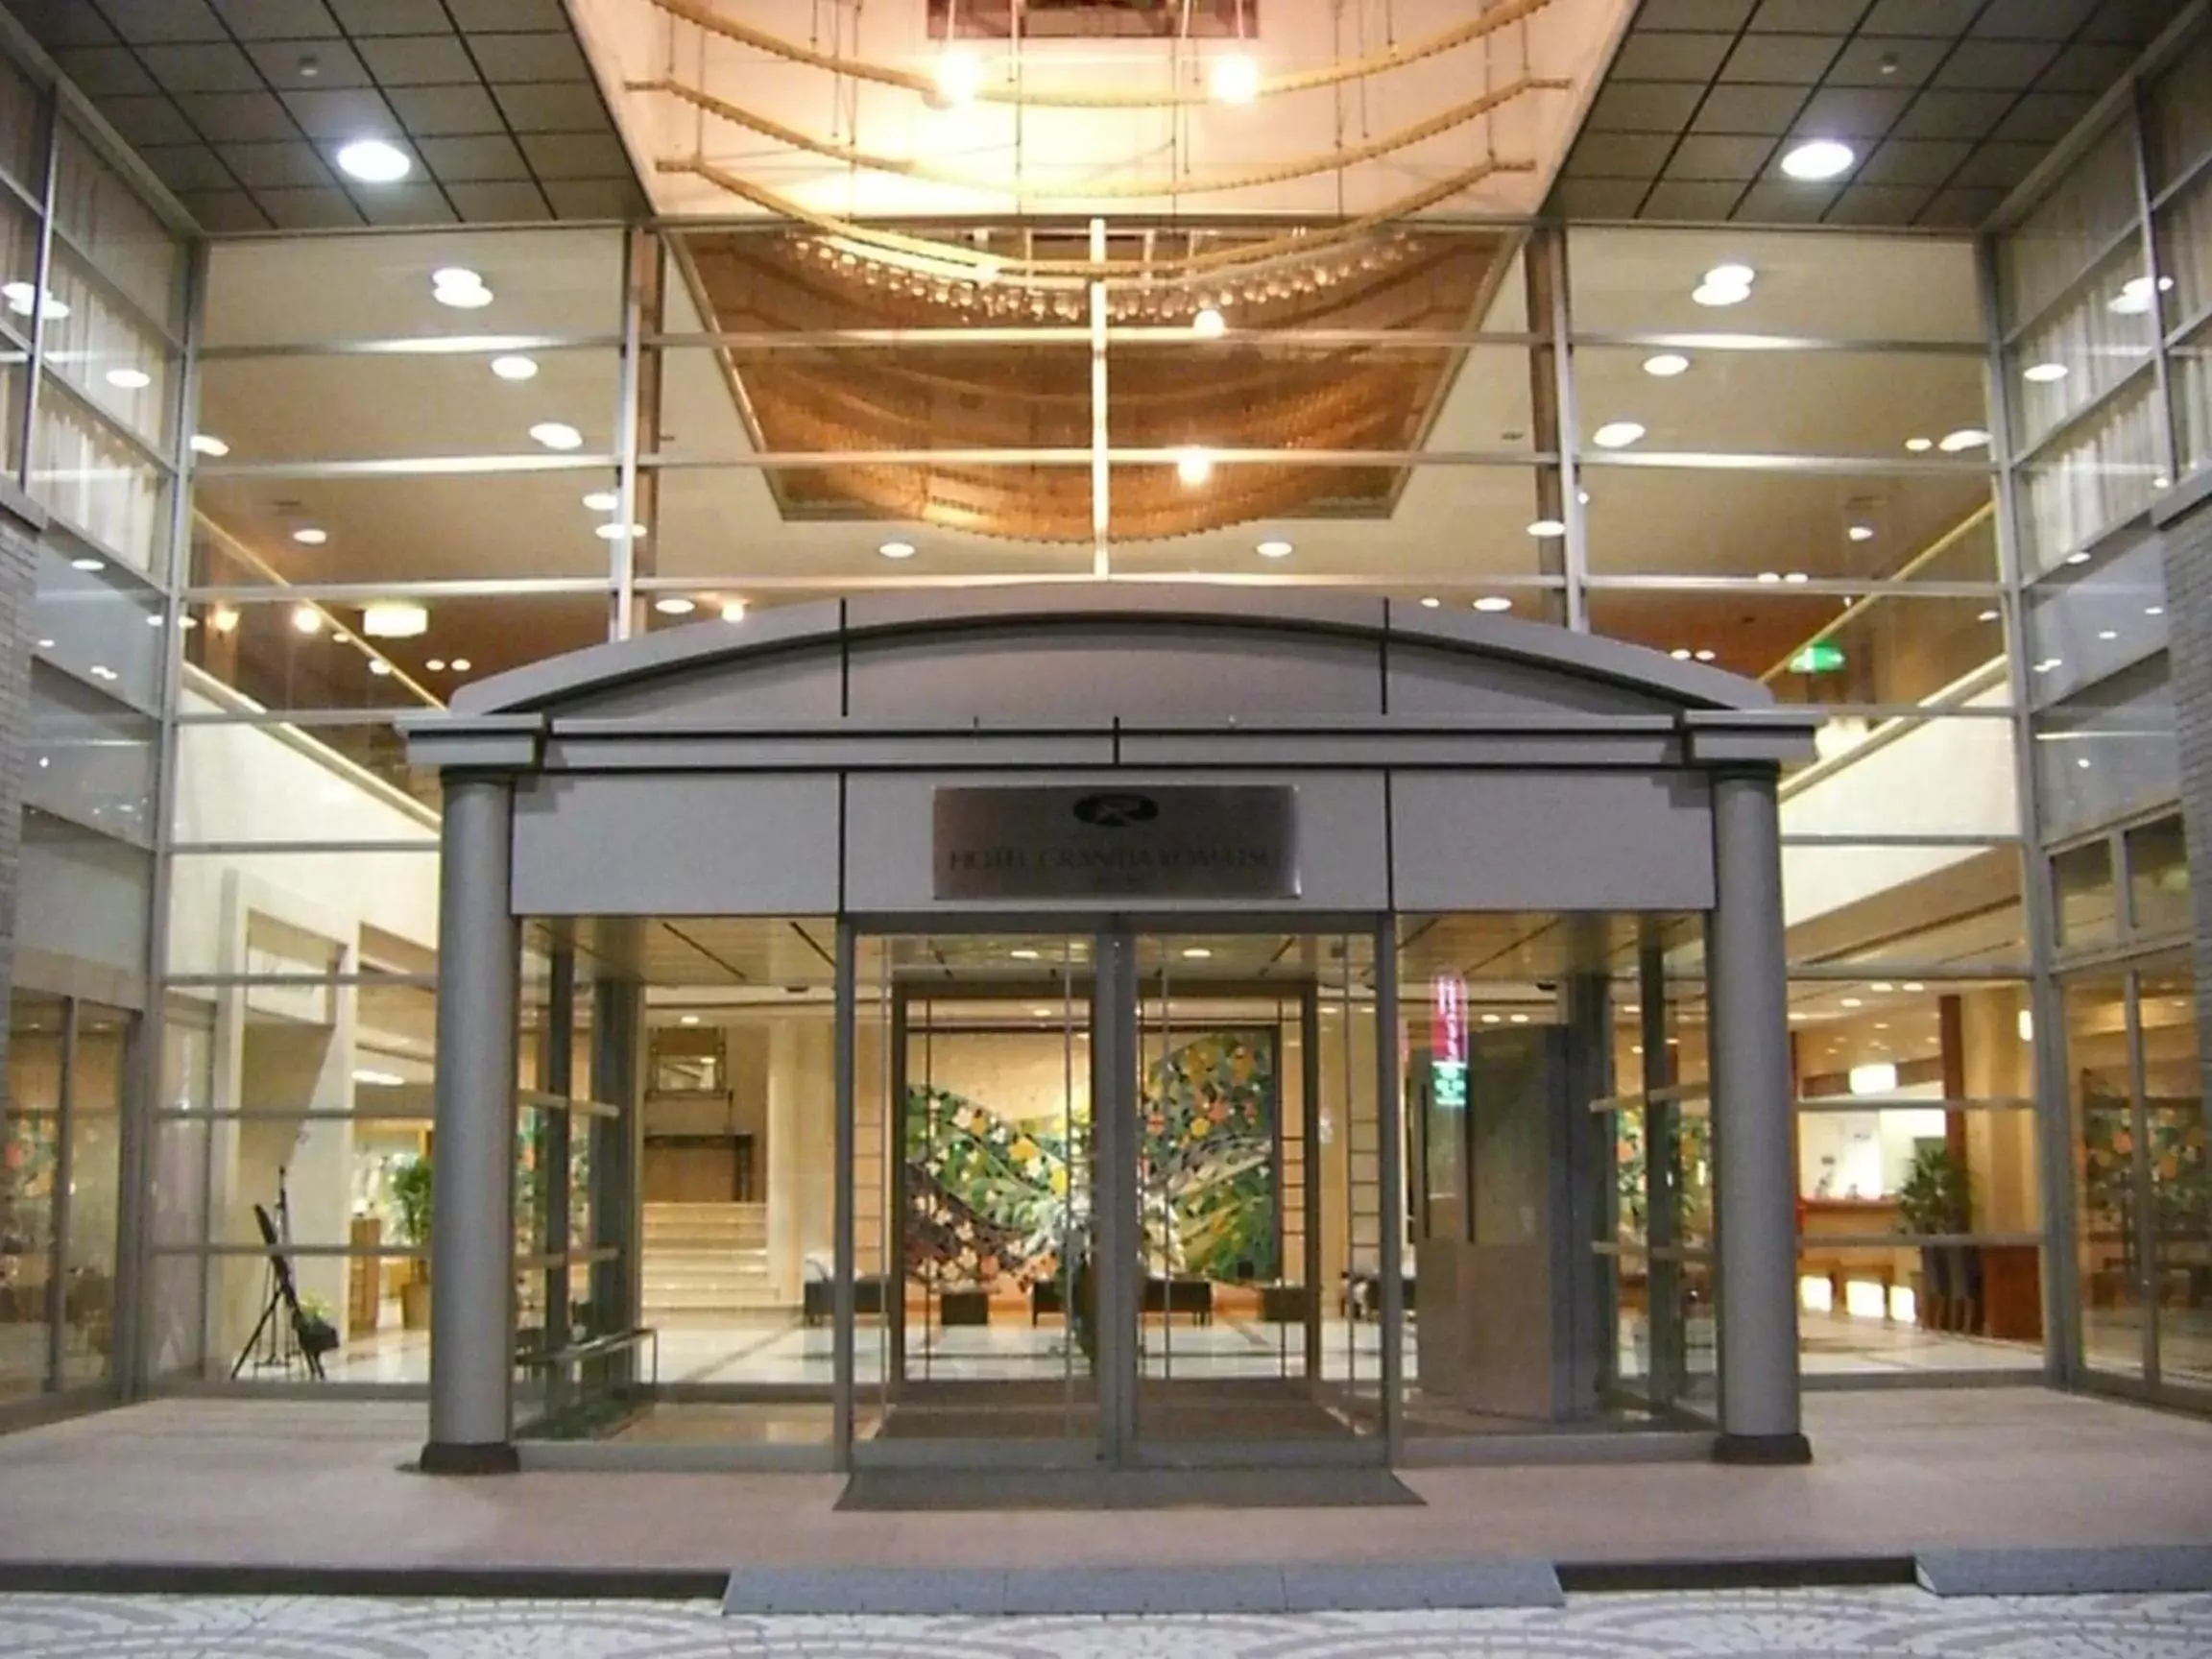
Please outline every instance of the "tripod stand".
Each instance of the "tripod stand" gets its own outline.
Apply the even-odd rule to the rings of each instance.
[[[251,1361],[256,1369],[280,1368],[288,1374],[295,1361],[303,1359],[308,1375],[318,1382],[325,1379],[319,1344],[304,1338],[307,1320],[300,1302],[291,1266],[282,1247],[288,1229],[288,1197],[280,1175],[277,1212],[286,1219],[283,1233],[264,1206],[254,1204],[253,1213],[268,1252],[270,1289],[260,1316],[229,1373],[234,1381]]]

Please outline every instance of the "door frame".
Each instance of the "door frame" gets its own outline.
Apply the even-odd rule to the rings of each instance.
[[[1391,915],[1137,913],[974,914],[840,918],[836,943],[833,1435],[836,1466],[1186,1466],[1398,1463],[1403,1456],[1403,1244],[1406,1227],[1403,1094],[1400,1081],[1396,921]],[[1139,1188],[1134,1129],[1141,1074],[1138,939],[1199,933],[1365,936],[1371,943],[1375,995],[1382,1357],[1380,1431],[1325,1441],[1148,1442],[1139,1430],[1141,1281]],[[1094,1197],[1093,1250],[1099,1260],[1126,1264],[1099,1275],[1096,1437],[1031,1441],[857,1439],[854,1427],[858,1387],[855,1342],[858,950],[863,938],[989,933],[1090,937],[1091,1158],[1102,1183]],[[1312,983],[1292,981],[1265,990],[1300,1002],[1309,1213],[1304,1263],[1315,1310],[1305,1331],[1309,1376],[1315,1375],[1327,1290],[1315,1271],[1321,1241],[1310,1212],[1318,1207],[1318,999]],[[893,1092],[902,1080],[905,997],[894,996],[884,1040],[894,1046]],[[885,1102],[887,1135],[898,1121],[898,1101]],[[902,1262],[886,1262],[886,1277],[903,1281]],[[895,1179],[885,1203],[895,1211],[900,1190]]]

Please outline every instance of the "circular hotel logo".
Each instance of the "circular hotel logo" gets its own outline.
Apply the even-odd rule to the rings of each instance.
[[[1072,807],[1073,814],[1085,824],[1100,828],[1125,828],[1157,820],[1160,813],[1159,804],[1150,796],[1129,792],[1115,792],[1087,796],[1075,802]]]

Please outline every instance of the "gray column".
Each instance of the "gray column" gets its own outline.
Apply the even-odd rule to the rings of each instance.
[[[509,907],[513,795],[509,778],[449,771],[445,778],[442,844],[433,1203],[430,1433],[420,1463],[426,1474],[512,1473],[519,1464],[512,1442],[513,1208],[517,1026],[518,931]]]
[[[1790,1130],[1793,1084],[1790,1058],[1776,768],[1717,773],[1713,785],[1717,891],[1707,934],[1719,1360],[1720,1461],[1804,1462],[1812,1456],[1800,1421],[1795,1282],[1795,1214]]]
[[[0,1006],[10,998],[17,906],[15,886],[30,723],[30,675],[36,541],[45,522],[43,514],[12,485],[0,481]],[[8,1031],[0,1021],[0,1104],[6,1101]]]

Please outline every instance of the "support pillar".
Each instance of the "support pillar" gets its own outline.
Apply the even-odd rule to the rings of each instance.
[[[420,1461],[425,1474],[513,1473],[519,1463],[512,1439],[513,1217],[519,936],[510,906],[513,791],[505,776],[448,771],[444,778],[431,1273],[432,1292],[429,1436]]]
[[[1719,1363],[1719,1461],[1795,1464],[1812,1458],[1801,1426],[1795,1289],[1795,1211],[1790,1128],[1793,1087],[1790,1057],[1776,767],[1717,772],[1712,782],[1717,888],[1707,934]]]

